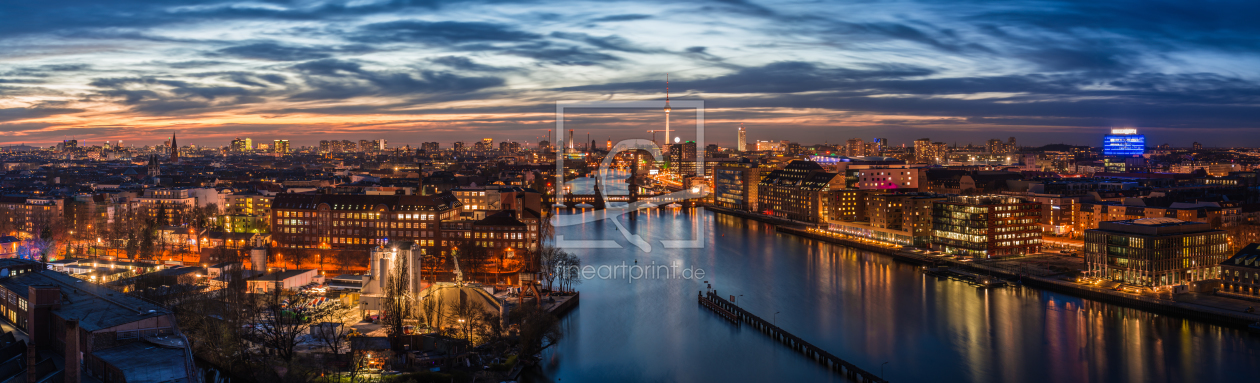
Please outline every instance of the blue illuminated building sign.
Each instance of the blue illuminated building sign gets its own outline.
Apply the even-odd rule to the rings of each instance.
[[[1145,150],[1145,136],[1136,134],[1136,129],[1113,129],[1112,134],[1105,136],[1103,146],[1103,152],[1104,156],[1139,156],[1144,154]]]

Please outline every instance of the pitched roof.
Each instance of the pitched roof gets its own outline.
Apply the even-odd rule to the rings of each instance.
[[[1242,267],[1254,269],[1260,269],[1260,244],[1255,243],[1251,243],[1239,251],[1238,253],[1222,262],[1221,265],[1236,267]]]

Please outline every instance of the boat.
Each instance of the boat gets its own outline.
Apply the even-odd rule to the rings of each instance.
[[[1257,323],[1253,323],[1248,326],[1251,331],[1256,332],[1260,332],[1260,322],[1255,322]]]
[[[683,206],[677,203],[672,203],[668,205],[666,205],[667,208],[674,209],[679,209]]]
[[[589,208],[594,208],[594,205],[589,204],[585,203],[583,203],[575,205],[576,208],[580,208],[584,209]]]

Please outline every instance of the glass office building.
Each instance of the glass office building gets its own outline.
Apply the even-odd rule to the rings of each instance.
[[[1104,137],[1103,150],[1104,156],[1139,156],[1144,154],[1145,150],[1145,136],[1136,133],[1136,129],[1113,129],[1111,134]]]

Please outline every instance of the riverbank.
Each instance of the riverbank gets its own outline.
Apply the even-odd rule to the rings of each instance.
[[[778,232],[887,255],[899,261],[921,265],[946,265],[964,270],[996,276],[1014,281],[1019,281],[1026,286],[1147,311],[1159,314],[1175,316],[1236,327],[1244,327],[1260,321],[1260,315],[1241,312],[1251,303],[1247,301],[1236,301],[1205,294],[1182,294],[1174,296],[1172,300],[1158,297],[1133,294],[1090,286],[1049,276],[1041,276],[1017,272],[1004,268],[987,265],[982,262],[964,262],[951,258],[916,253],[897,246],[891,246],[871,241],[866,241],[819,233],[798,222],[788,221],[791,226],[773,222],[782,220],[757,214],[720,208],[708,208],[715,212],[754,220],[773,225]]]

